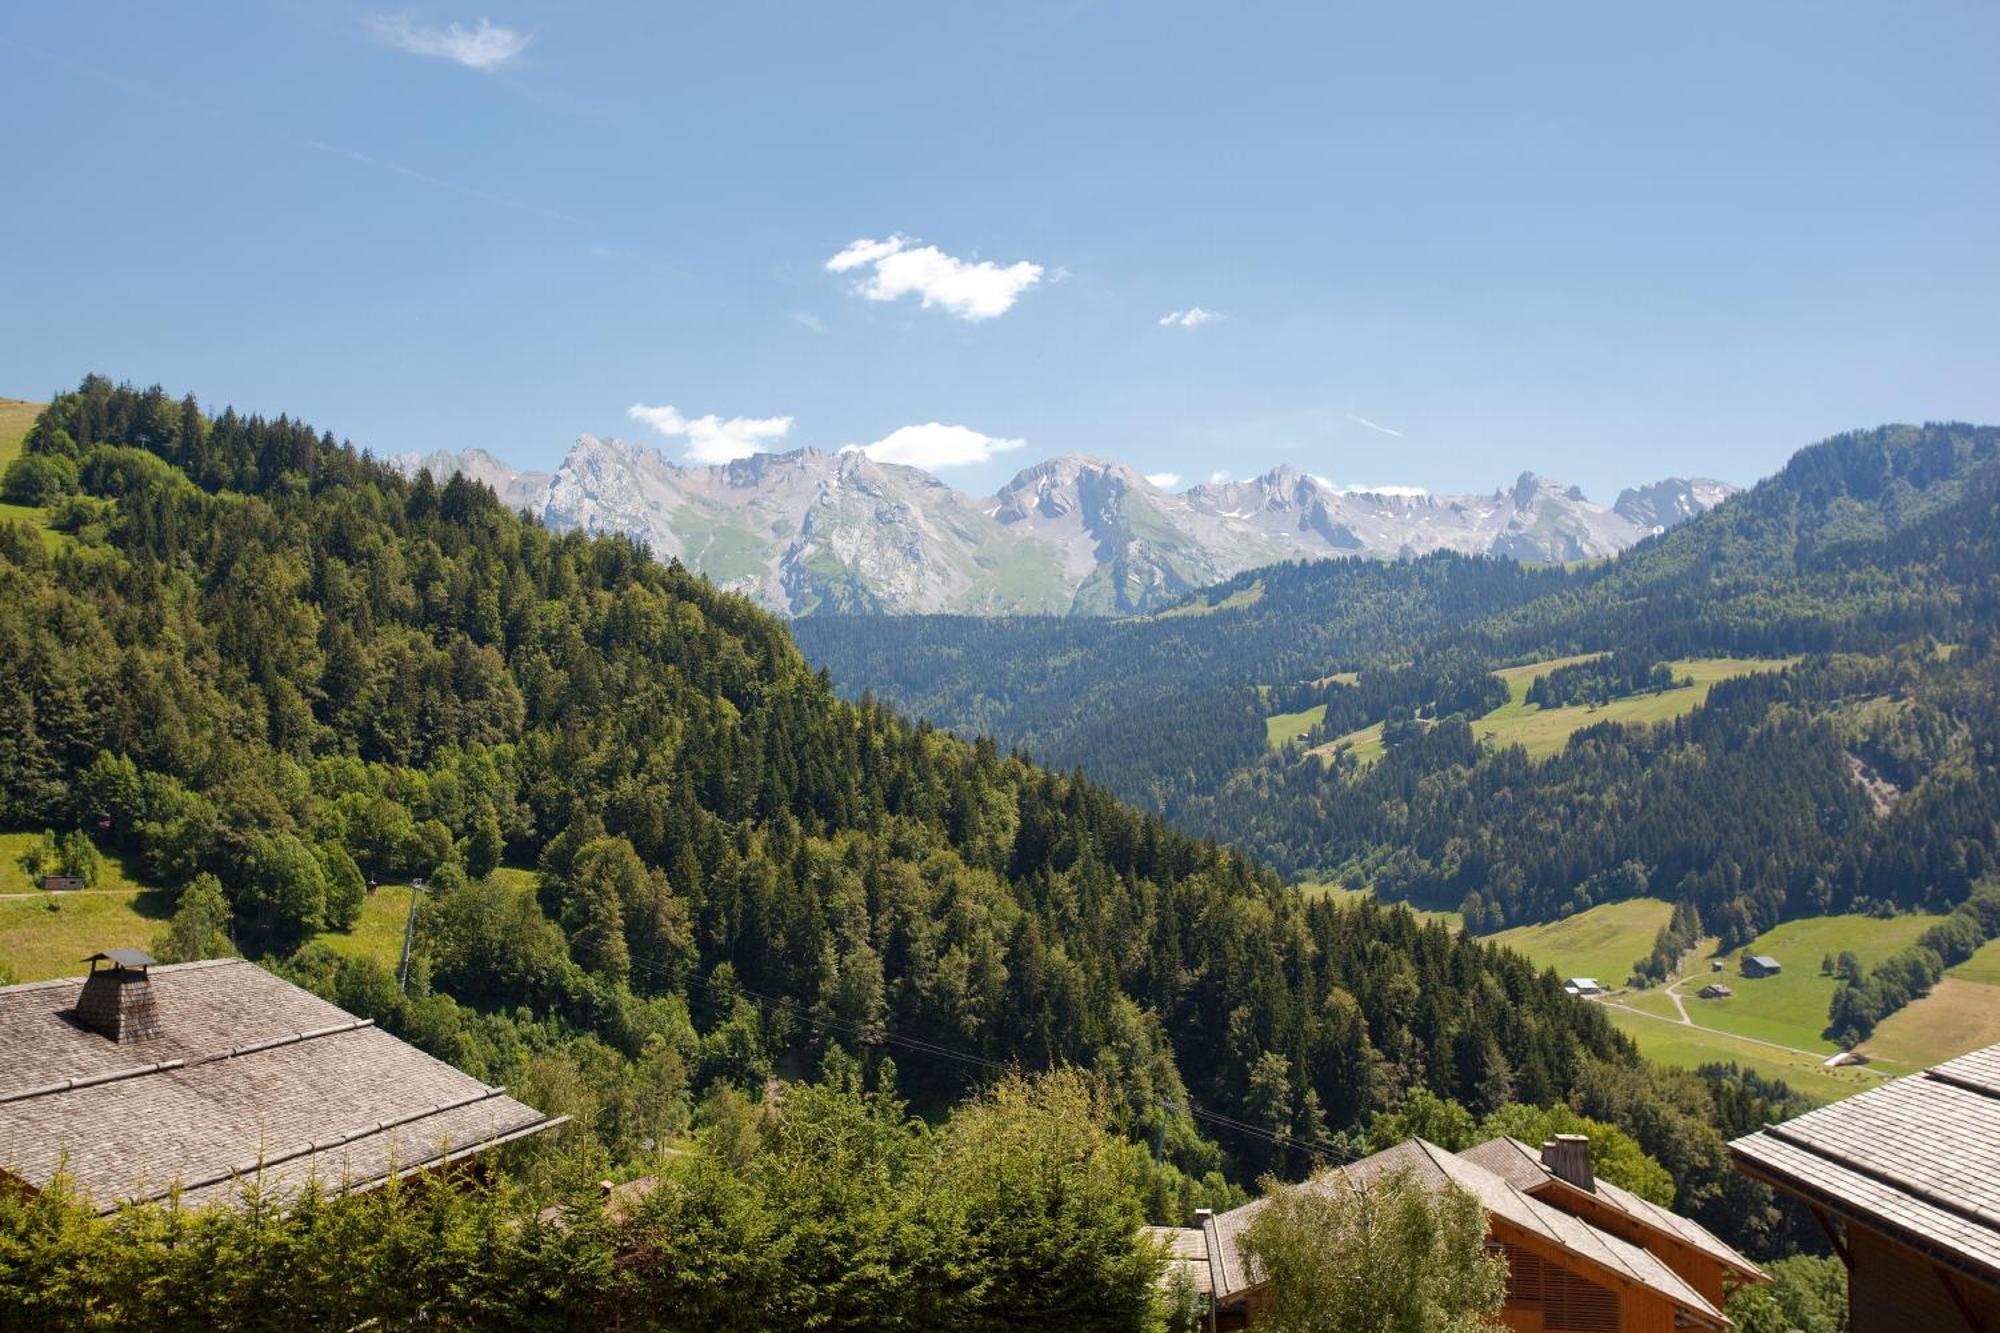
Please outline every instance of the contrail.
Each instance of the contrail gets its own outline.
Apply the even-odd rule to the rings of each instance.
[[[1376,423],[1366,418],[1350,412],[1346,414],[1349,420],[1361,425],[1372,431],[1393,437],[1401,438],[1402,432]]]
[[[583,218],[441,178],[336,144],[296,136],[280,131],[250,131],[248,136],[337,157],[435,189],[453,193],[491,206],[577,226],[589,225]],[[80,63],[0,34],[0,47],[9,47],[53,67],[118,89],[127,94],[221,122],[242,133],[247,133],[235,118],[208,104],[91,65]]]

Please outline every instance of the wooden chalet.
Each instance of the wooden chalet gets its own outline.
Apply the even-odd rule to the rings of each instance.
[[[1736,1168],[1803,1202],[1825,1230],[1849,1273],[1850,1326],[1853,1333],[1910,1333],[1914,1330],[2000,1330],[2000,1044],[1974,1052],[1743,1137],[1729,1146]]]
[[[1566,1136],[1537,1151],[1518,1141],[1501,1137],[1457,1155],[1417,1138],[1316,1178],[1306,1188],[1366,1188],[1369,1182],[1406,1167],[1428,1187],[1458,1186],[1482,1203],[1489,1221],[1488,1243],[1505,1254],[1510,1274],[1501,1324],[1517,1333],[1664,1333],[1684,1329],[1728,1329],[1732,1322],[1721,1312],[1726,1293],[1741,1283],[1767,1281],[1760,1270],[1697,1224],[1592,1176],[1587,1140]],[[1169,1253],[1169,1272],[1179,1267],[1208,1299],[1210,1329],[1254,1329],[1270,1312],[1268,1290],[1239,1240],[1266,1203],[1261,1200],[1220,1215],[1198,1216],[1194,1227],[1152,1229]]]
[[[138,950],[113,950],[93,956],[89,976],[0,988],[0,1186],[40,1191],[62,1170],[99,1212],[175,1194],[187,1205],[234,1199],[253,1180],[266,1198],[292,1198],[312,1179],[331,1191],[367,1189],[399,1175],[454,1163],[561,1123],[242,959],[159,966]]]

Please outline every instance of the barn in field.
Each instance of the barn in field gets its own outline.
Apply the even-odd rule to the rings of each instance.
[[[1498,1138],[1456,1154],[1417,1138],[1316,1178],[1306,1188],[1366,1188],[1369,1182],[1404,1168],[1429,1187],[1457,1186],[1474,1196],[1487,1211],[1489,1244],[1504,1253],[1510,1274],[1501,1323],[1514,1333],[1662,1333],[1686,1329],[1727,1329],[1732,1325],[1721,1310],[1731,1290],[1767,1280],[1760,1269],[1699,1225],[1594,1176],[1587,1138],[1563,1135],[1537,1149],[1516,1139]],[[1193,1227],[1152,1229],[1169,1254],[1169,1270],[1185,1273],[1207,1303],[1207,1326],[1216,1330],[1253,1329],[1271,1316],[1268,1287],[1238,1243],[1265,1203],[1260,1200],[1223,1214],[1199,1214]]]
[[[1977,1333],[2000,1328],[2000,1046],[1991,1046],[1740,1138],[1729,1146],[1736,1168],[1805,1203],[1848,1269],[1851,1333],[1909,1333],[1913,1330]]]
[[[545,1132],[560,1123],[245,960],[228,958],[161,967],[141,951],[119,949],[94,955],[87,976],[0,988],[0,1185],[39,1192],[62,1170],[99,1212],[179,1193],[186,1205],[235,1200],[252,1181],[266,1198],[294,1197],[310,1179],[335,1192],[370,1188],[397,1176],[464,1162],[501,1144]]]
[[[1782,964],[1771,955],[1753,955],[1744,958],[1741,965],[1741,974],[1748,978],[1762,978],[1779,975],[1782,971]]]

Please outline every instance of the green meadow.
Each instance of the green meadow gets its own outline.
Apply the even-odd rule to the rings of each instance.
[[[1324,717],[1327,706],[1323,703],[1297,712],[1277,714],[1266,718],[1267,742],[1272,750],[1279,750],[1287,743],[1301,738]]]
[[[44,405],[0,397],[0,475],[20,455],[25,435]],[[64,542],[64,535],[49,528],[47,511],[41,508],[0,502],[0,521],[14,520],[27,523],[39,530],[45,546],[54,550]]]
[[[115,857],[105,857],[95,889],[61,893],[44,892],[22,870],[17,862],[40,832],[17,831],[0,834],[0,963],[13,972],[16,980],[24,982],[78,974],[85,970],[81,961],[101,949],[116,947],[148,947],[172,911],[172,898],[167,892],[140,882],[131,868]]]
[[[1865,969],[1912,944],[1929,927],[1943,918],[1915,913],[1886,919],[1851,914],[1804,918],[1784,923],[1761,935],[1744,948],[1720,958],[1725,967],[1714,979],[1725,981],[1736,993],[1728,999],[1701,1000],[1693,993],[1706,983],[1707,961],[1700,962],[1681,990],[1691,1018],[1704,1027],[1831,1055],[1841,1048],[1822,1036],[1837,981],[1819,970],[1825,955],[1852,951]],[[1780,976],[1753,979],[1741,976],[1740,963],[1743,956],[1768,954],[1784,965]]]
[[[1668,664],[1676,678],[1691,678],[1693,684],[1662,692],[1621,698],[1602,705],[1575,705],[1547,710],[1527,703],[1526,696],[1535,679],[1563,665],[1586,660],[1595,655],[1588,654],[1527,665],[1496,672],[1509,686],[1511,700],[1472,722],[1472,728],[1480,739],[1495,746],[1522,745],[1532,757],[1542,758],[1560,752],[1577,730],[1604,722],[1639,725],[1668,721],[1692,711],[1704,702],[1716,682],[1757,672],[1783,669],[1797,659],[1702,658],[1677,660]]]
[[[1372,890],[1322,882],[1305,882],[1297,886],[1298,892],[1307,897],[1321,897],[1343,902],[1373,898]],[[1420,920],[1441,922],[1455,930],[1462,929],[1463,918],[1455,911],[1433,910],[1420,908],[1404,903]]]
[[[1593,977],[1609,988],[1623,987],[1637,962],[1649,955],[1658,931],[1667,924],[1673,908],[1663,900],[1643,898],[1601,905],[1556,922],[1512,928],[1489,937],[1492,942],[1522,952],[1538,964],[1555,969],[1565,979],[1576,976]]]

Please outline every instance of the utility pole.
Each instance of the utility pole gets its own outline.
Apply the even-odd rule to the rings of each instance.
[[[421,878],[414,878],[410,885],[412,892],[399,970],[399,989],[406,993],[413,946],[414,927],[418,898],[423,889],[425,881]]]

